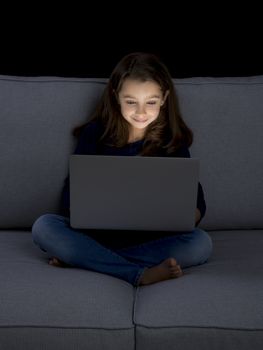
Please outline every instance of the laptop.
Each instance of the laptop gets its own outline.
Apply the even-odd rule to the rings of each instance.
[[[70,224],[72,228],[81,229],[164,231],[192,231],[195,226],[195,212],[197,204],[197,198],[199,170],[199,158],[127,156],[91,155],[80,155],[72,154],[70,158],[69,172],[70,178]]]

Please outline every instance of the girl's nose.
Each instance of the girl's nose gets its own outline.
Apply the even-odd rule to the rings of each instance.
[[[140,106],[139,104],[137,107],[136,113],[139,114],[145,114],[145,109],[143,105]]]

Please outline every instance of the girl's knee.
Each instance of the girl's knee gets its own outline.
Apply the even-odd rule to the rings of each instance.
[[[45,227],[47,223],[49,223],[52,218],[53,214],[44,214],[42,215],[36,219],[32,226],[32,234],[34,234],[38,232],[44,227]]]
[[[60,215],[48,213],[46,214],[44,214],[37,218],[32,227],[32,230],[34,230],[37,228],[52,224],[56,222],[60,222],[61,221],[65,222],[67,219],[67,218]]]
[[[202,264],[206,262],[208,260],[212,253],[213,247],[212,240],[208,233],[205,231],[198,228],[199,229],[195,229],[194,234],[195,239],[194,240],[193,254],[196,255],[196,263],[198,264]]]
[[[174,245],[174,252],[172,256],[177,260],[182,267],[187,267],[199,265],[205,263],[211,255],[212,251],[212,241],[208,233],[200,229],[195,229],[194,231],[184,234],[180,238],[179,243]]]
[[[51,229],[54,224],[59,222],[60,221],[64,221],[65,218],[59,215],[47,213],[42,215],[36,219],[32,226],[32,237],[34,242],[37,243],[41,243],[41,240],[49,233]]]

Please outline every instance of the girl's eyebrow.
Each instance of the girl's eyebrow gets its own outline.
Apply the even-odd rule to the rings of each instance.
[[[160,99],[162,97],[159,95],[149,95],[151,96],[147,96],[145,97],[151,99],[152,98],[156,98]],[[135,99],[137,98],[131,95],[125,95],[122,97],[127,98],[131,98]]]

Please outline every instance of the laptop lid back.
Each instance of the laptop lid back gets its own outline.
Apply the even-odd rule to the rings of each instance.
[[[70,223],[72,228],[83,229],[97,229],[173,231],[190,231],[194,229],[195,223],[195,212],[197,201],[198,180],[199,172],[199,160],[194,158],[156,157],[124,156],[87,155],[70,155]]]

